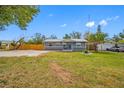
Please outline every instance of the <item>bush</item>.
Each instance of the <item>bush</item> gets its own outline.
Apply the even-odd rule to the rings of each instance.
[[[84,53],[88,53],[88,50],[85,50]]]

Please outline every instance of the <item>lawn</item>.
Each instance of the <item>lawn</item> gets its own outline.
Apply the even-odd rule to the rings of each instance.
[[[5,57],[0,58],[0,87],[78,87],[76,88],[85,87],[124,87],[124,53],[118,53],[106,52],[94,53],[91,55],[85,55],[80,52],[51,52],[49,53],[41,56],[35,57],[13,57],[9,58]]]

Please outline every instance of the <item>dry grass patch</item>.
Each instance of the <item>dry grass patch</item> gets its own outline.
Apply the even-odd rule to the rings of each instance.
[[[0,58],[0,87],[79,87],[115,87],[124,87],[124,53],[114,53],[108,52],[94,53],[91,55],[84,55],[80,52],[51,52],[42,56],[34,57],[20,57]]]
[[[51,64],[50,62],[50,67],[52,71],[53,74],[60,79],[66,84],[71,84],[73,80],[72,79],[71,73],[67,71],[57,64],[52,62]]]

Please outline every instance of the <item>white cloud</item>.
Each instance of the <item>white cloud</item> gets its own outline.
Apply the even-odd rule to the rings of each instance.
[[[115,17],[110,17],[105,20],[109,21],[114,21],[120,18],[118,17],[120,16],[113,16]]]
[[[104,20],[102,20],[98,23],[103,26],[105,26],[109,23],[107,21],[103,19]]]
[[[118,16],[113,16],[115,17],[111,17],[101,20],[99,23],[100,25],[105,26],[110,22],[115,21],[120,17]]]
[[[94,26],[95,24],[95,22],[94,21],[90,21],[86,23],[86,27],[89,27],[90,28]]]
[[[116,16],[115,15],[114,20],[117,20],[119,17],[120,16]]]
[[[66,24],[62,24],[64,25],[60,25],[60,27],[66,27],[68,25]]]
[[[53,16],[53,14],[49,14],[48,16]]]
[[[107,21],[112,21],[113,19],[114,18],[110,17],[105,20]]]

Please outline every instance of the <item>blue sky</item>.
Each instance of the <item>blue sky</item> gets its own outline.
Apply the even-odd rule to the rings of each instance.
[[[49,36],[53,34],[57,36],[58,38],[62,38],[66,33],[70,33],[73,31],[77,31],[82,33],[82,34],[86,32],[88,29],[89,27],[92,32],[95,32],[96,30],[97,25],[100,24],[102,25],[102,31],[103,31],[109,34],[110,37],[114,36],[113,35],[118,33],[122,31],[123,28],[124,30],[124,6],[88,6],[84,5],[80,6],[70,6],[72,5],[67,6],[61,5],[63,6],[56,6],[53,5],[49,6],[40,6],[40,12],[28,26],[26,31],[20,30],[20,28],[14,25],[9,26],[5,31],[0,32],[0,40],[14,40],[18,39],[23,36],[24,36],[27,38],[31,37],[32,36],[36,33],[40,33],[43,35]],[[90,15],[90,20],[88,20],[88,16]]]

